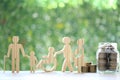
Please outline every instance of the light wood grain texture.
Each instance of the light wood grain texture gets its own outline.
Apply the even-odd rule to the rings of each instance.
[[[64,57],[64,61],[62,66],[62,70],[63,72],[66,71],[67,66],[72,73],[73,69],[73,66],[72,68],[71,60],[73,57],[70,43],[71,41],[69,37],[64,37],[62,41],[63,41],[64,45],[63,49],[59,51],[58,50],[55,54],[55,56],[61,53],[63,53]]]
[[[82,62],[81,60],[82,64],[81,62],[82,66],[85,66],[84,55],[84,40],[83,38],[81,42],[82,50],[82,56],[81,54],[82,58],[81,56],[82,60],[81,58]]]
[[[38,61],[35,55],[35,53],[36,52],[32,51],[30,52],[30,56],[26,56],[30,59],[30,72],[33,73],[34,73],[36,68],[36,63],[37,65]]]
[[[25,57],[25,54],[22,44],[18,44],[19,38],[18,36],[13,36],[12,40],[13,42],[13,43],[9,45],[8,50],[7,56],[4,58],[9,57],[10,57],[11,54],[12,58],[12,72],[13,74],[16,70],[17,73],[19,73],[19,67],[20,60],[19,57],[20,59],[19,55],[21,50],[23,56]],[[4,64],[6,64],[5,62]]]
[[[77,40],[77,44],[78,46],[76,50],[75,48],[74,57],[74,67],[75,65],[78,69],[78,72],[81,73],[81,66],[85,65],[84,64],[84,48],[83,47],[84,43],[83,45],[84,41],[83,39],[79,39]]]
[[[47,56],[43,56],[43,59],[40,60],[36,67],[39,68],[40,68],[46,72],[50,72],[56,70],[57,62],[56,57],[54,57],[55,50],[54,47],[49,47],[48,50],[49,51]],[[52,68],[48,69],[43,66],[45,65],[49,65],[52,64],[54,65],[52,67],[50,66]]]

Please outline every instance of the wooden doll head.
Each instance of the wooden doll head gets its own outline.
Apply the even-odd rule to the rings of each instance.
[[[68,37],[64,37],[62,41],[63,43],[68,44],[70,43],[70,38]]]
[[[77,44],[80,44],[81,43],[81,39],[78,39],[77,42]]]
[[[35,55],[34,51],[31,51],[30,55],[34,56]]]
[[[82,43],[82,39],[78,39],[77,42],[78,46],[81,46]]]
[[[78,46],[82,47],[84,43],[84,39],[78,39],[77,42]]]
[[[12,41],[13,39],[13,43],[18,43],[19,39],[19,37],[17,36],[13,36]]]
[[[49,47],[48,50],[50,52],[54,52],[56,50],[52,47]]]

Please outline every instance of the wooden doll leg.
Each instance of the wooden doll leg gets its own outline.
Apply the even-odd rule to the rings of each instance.
[[[35,70],[34,65],[33,63],[32,65],[32,72],[34,73]]]
[[[32,69],[33,73],[35,73],[35,69],[34,65]]]
[[[37,68],[41,68],[42,63],[43,65],[43,60],[41,60],[36,66]]]
[[[74,66],[77,67],[77,59],[75,57],[74,62]]]
[[[63,73],[66,69],[67,65],[67,61],[65,59],[62,66],[62,69]]]
[[[81,61],[79,57],[77,62],[78,64],[78,73],[81,73]]]
[[[46,71],[46,69],[44,65],[47,64],[49,64],[49,61],[47,60],[43,60],[41,67],[42,70]]]
[[[32,74],[32,65],[30,65],[30,71]]]
[[[73,68],[71,63],[70,60],[67,64],[70,71],[72,72],[73,70]]]
[[[32,68],[31,72],[34,73],[35,71],[33,65]]]
[[[18,57],[16,60],[16,72],[19,73],[19,62],[20,62]]]
[[[84,55],[82,53],[81,58],[81,65],[84,66]]]
[[[14,73],[15,69],[15,59],[12,58],[12,73]]]
[[[35,65],[33,62],[32,69],[33,73],[35,73],[35,68],[36,70]]]

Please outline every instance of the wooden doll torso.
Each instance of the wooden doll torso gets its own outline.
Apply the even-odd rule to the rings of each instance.
[[[49,63],[53,63],[54,59],[54,57],[53,53],[49,53],[48,56],[48,61]]]
[[[64,47],[64,51],[63,52],[65,53],[63,53],[66,60],[70,60],[71,58],[71,46],[69,45],[65,45]]]
[[[12,58],[17,59],[19,58],[19,56],[20,44],[12,44],[10,45],[12,54]]]
[[[30,65],[33,66],[34,66],[36,61],[36,57],[32,55],[30,55]]]

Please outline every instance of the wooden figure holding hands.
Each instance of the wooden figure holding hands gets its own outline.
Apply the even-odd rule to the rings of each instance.
[[[30,56],[27,57],[30,59],[30,69],[31,73],[34,73],[35,71],[36,63],[37,65],[38,61],[35,55],[34,51],[31,51]]]
[[[84,40],[82,39],[78,39],[80,40],[77,40],[78,47],[75,51],[74,56],[75,54],[74,63],[74,64],[77,68],[78,66],[78,71],[80,74],[81,70],[81,66],[84,66],[84,53],[83,49],[84,51],[83,44]]]
[[[18,44],[19,38],[18,36],[13,36],[12,41],[13,39],[13,43],[9,45],[8,50],[7,56],[3,57],[6,58],[10,57],[10,53],[12,57],[12,73],[14,73],[15,69],[18,74],[19,72],[19,66],[20,60],[20,56],[19,55],[21,50],[22,55],[25,57],[26,56],[23,48],[22,44]],[[4,60],[5,60],[5,59],[4,58]]]
[[[48,50],[49,52],[47,56],[43,56],[43,59],[41,60],[40,61],[37,65],[37,66],[35,67],[40,68],[47,72],[50,72],[55,70],[57,65],[57,61],[55,57],[54,58],[54,53],[55,49],[53,47],[49,47]],[[52,67],[48,67],[50,68],[48,69],[43,65],[49,65],[50,66],[50,64],[53,64]]]
[[[70,44],[71,41],[69,37],[64,37],[62,41],[63,41],[64,45],[63,49],[57,52],[56,52],[54,56],[56,56],[58,54],[63,53],[65,59],[64,60],[62,67],[62,71],[64,72],[66,70],[67,66],[72,73],[73,69],[71,62],[72,57],[73,59],[72,52]]]

